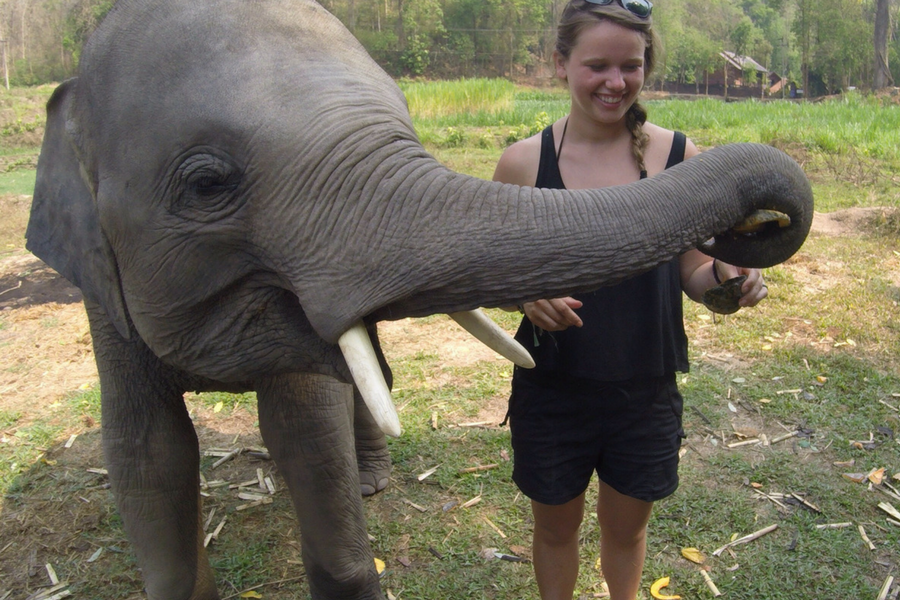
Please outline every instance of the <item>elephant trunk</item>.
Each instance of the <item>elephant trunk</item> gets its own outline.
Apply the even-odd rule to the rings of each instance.
[[[518,304],[543,297],[555,297],[611,285],[645,271],[713,238],[703,251],[738,266],[766,267],[785,261],[801,246],[810,226],[813,212],[811,187],[799,166],[782,152],[764,145],[737,144],[711,150],[655,177],[628,185],[598,190],[543,190],[484,181],[433,167],[421,169],[408,197],[418,205],[415,221],[383,219],[393,255],[381,264],[395,273],[393,285],[376,278],[377,291],[363,283],[357,314],[325,335],[340,333],[353,320],[369,314],[380,320]],[[790,227],[748,235],[729,235],[727,231],[757,209],[773,209],[791,216]],[[425,249],[441,247],[439,256]]]
[[[448,171],[415,145],[387,151],[372,176],[356,173],[354,178],[366,181],[335,213],[354,211],[353,228],[341,230],[336,226],[317,223],[317,229],[340,236],[341,256],[331,262],[323,280],[321,270],[304,269],[295,280],[295,287],[307,317],[321,337],[331,343],[363,317],[388,320],[519,304],[525,301],[593,290],[635,276],[702,244],[708,254],[739,266],[768,267],[788,259],[802,244],[811,224],[813,209],[811,186],[799,166],[780,150],[757,144],[735,144],[713,149],[651,178],[627,185],[595,190],[547,190],[486,181]],[[791,220],[790,226],[748,235],[728,234],[729,229],[759,208],[785,212]],[[333,247],[333,238],[322,243]]]

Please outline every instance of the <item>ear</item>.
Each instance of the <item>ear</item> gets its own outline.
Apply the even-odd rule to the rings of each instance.
[[[85,298],[101,305],[121,335],[128,340],[130,336],[130,329],[116,262],[111,248],[100,227],[99,216],[93,194],[82,177],[82,167],[66,129],[66,123],[76,95],[77,79],[71,79],[60,85],[54,92],[47,105],[47,119],[42,147],[37,166],[36,181],[30,217],[26,233],[26,248],[79,288]]]
[[[557,78],[563,81],[567,81],[566,63],[566,59],[555,49],[552,54],[552,58],[554,65]]]

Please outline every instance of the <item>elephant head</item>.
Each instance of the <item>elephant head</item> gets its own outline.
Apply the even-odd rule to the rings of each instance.
[[[745,143],[714,149],[650,179],[605,190],[555,191],[505,185],[453,173],[428,154],[417,140],[401,91],[336,19],[311,0],[120,0],[84,49],[77,77],[60,85],[48,104],[48,120],[27,236],[29,249],[82,288],[90,316],[101,377],[108,462],[127,451],[127,410],[156,411],[153,399],[134,400],[138,389],[151,389],[173,407],[178,389],[256,387],[278,398],[290,378],[320,378],[386,390],[378,369],[356,368],[354,337],[367,344],[361,323],[508,305],[600,287],[633,276],[709,240],[704,251],[734,264],[764,268],[788,259],[802,244],[813,216],[810,186],[796,163],[775,148]],[[132,505],[142,488],[123,471],[111,475],[128,531],[156,596],[175,598],[182,567],[193,573],[193,590],[210,589],[197,550],[173,566],[143,534],[141,508]],[[328,548],[306,550],[307,567],[316,597],[376,597],[369,568],[353,595],[334,586],[346,561]],[[744,235],[728,233],[730,228],[758,208],[789,214],[791,226]],[[316,513],[302,492],[294,493],[304,533],[315,528]],[[301,396],[331,397],[323,385],[303,380]],[[375,408],[384,427],[396,434],[400,429],[389,409]],[[165,430],[177,429],[189,447],[188,426],[180,415]],[[295,469],[292,450],[282,451],[281,471]],[[358,527],[330,546],[358,543]]]

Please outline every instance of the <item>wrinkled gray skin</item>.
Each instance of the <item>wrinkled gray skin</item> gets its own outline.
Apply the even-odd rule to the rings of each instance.
[[[101,379],[104,450],[114,495],[152,600],[218,599],[201,536],[197,439],[182,398],[185,390],[257,390],[261,431],[293,497],[302,532],[304,561],[314,599],[382,598],[365,530],[360,485],[369,493],[384,485],[390,468],[383,436],[354,395],[346,363],[334,342],[351,324],[511,304],[596,288],[639,273],[717,235],[707,252],[734,264],[762,267],[784,261],[802,244],[812,217],[811,190],[799,167],[782,153],[764,146],[736,145],[715,149],[640,184],[595,191],[544,191],[493,183],[449,172],[429,156],[417,141],[401,92],[336,20],[314,3],[303,0],[120,0],[83,53],[79,78],[64,83],[51,98],[28,237],[29,249],[83,289]],[[793,216],[792,227],[749,239],[724,233],[755,208],[774,208]]]

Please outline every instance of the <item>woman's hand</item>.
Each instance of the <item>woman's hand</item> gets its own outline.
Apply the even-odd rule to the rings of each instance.
[[[570,297],[561,298],[524,303],[523,308],[524,313],[534,325],[546,331],[562,331],[571,326],[580,327],[584,324],[574,310],[582,307],[582,302]]]
[[[681,278],[682,288],[691,299],[698,302],[702,302],[702,297],[706,291],[727,280],[743,275],[747,276],[741,287],[741,297],[738,304],[741,308],[755,306],[769,294],[759,269],[742,268],[731,265],[718,260],[713,260],[696,250],[690,250],[682,255],[680,259]]]
[[[768,289],[763,280],[760,269],[742,268],[727,264],[717,260],[711,264],[711,268],[714,269],[720,281],[723,281],[746,274],[747,278],[743,283],[741,287],[741,297],[738,303],[740,307],[752,307],[768,296]]]

